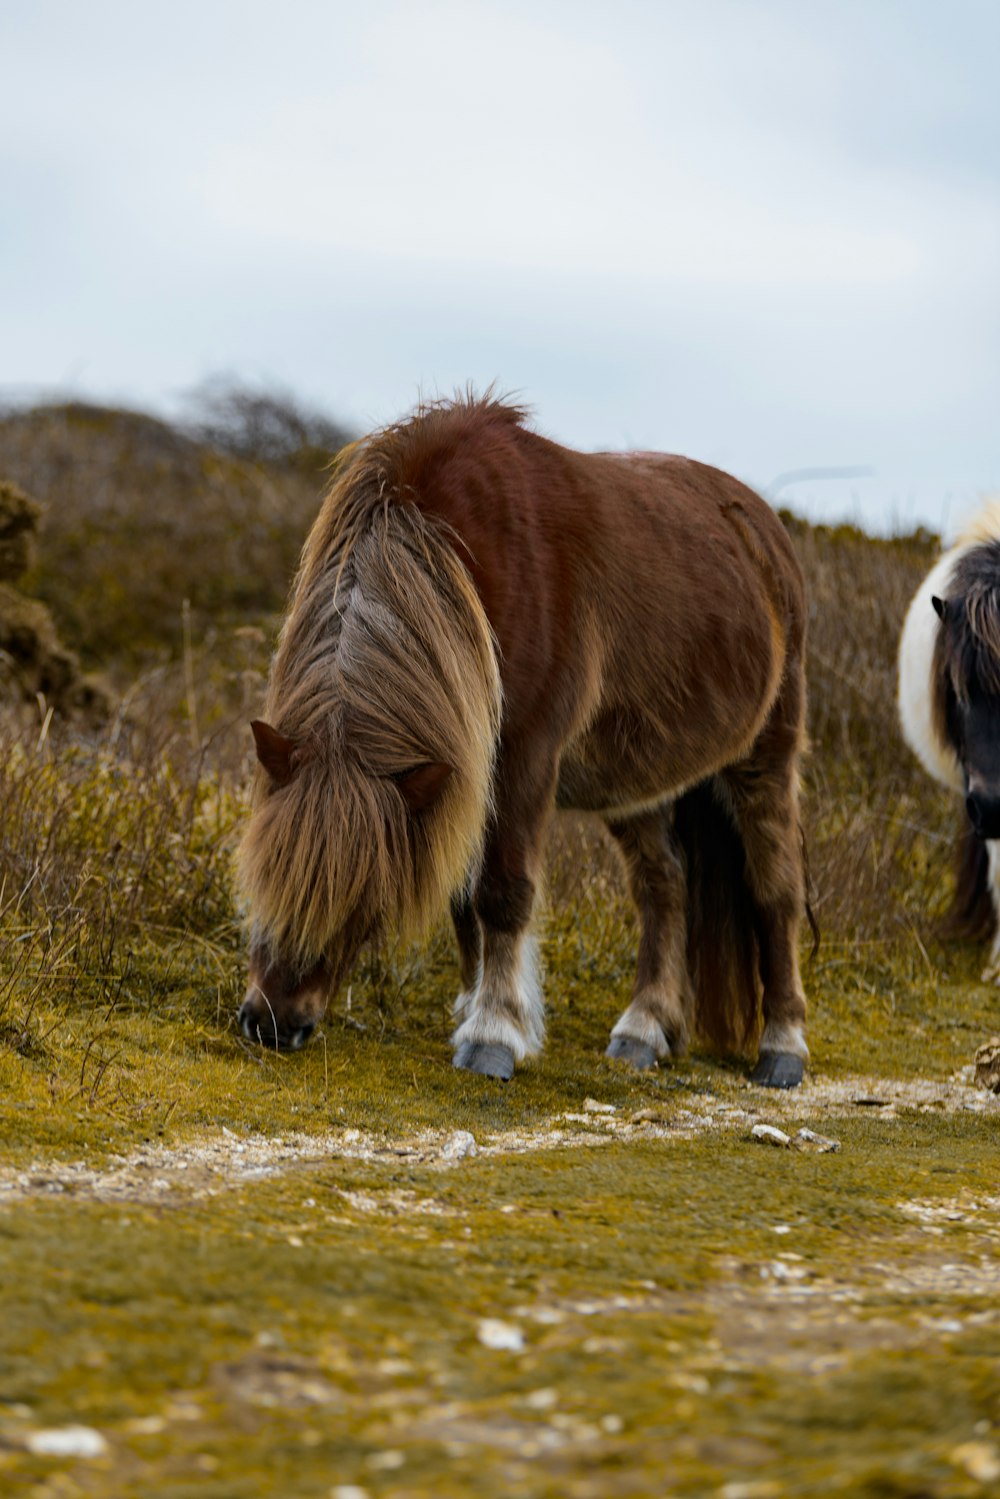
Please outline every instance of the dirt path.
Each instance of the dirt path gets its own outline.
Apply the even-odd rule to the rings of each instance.
[[[0,1208],[13,1201],[63,1194],[100,1201],[156,1201],[171,1192],[193,1200],[247,1183],[335,1160],[390,1164],[397,1162],[446,1169],[471,1156],[501,1157],[537,1151],[583,1149],[616,1141],[676,1140],[714,1130],[751,1134],[755,1126],[769,1126],[780,1132],[793,1121],[806,1121],[828,1133],[837,1120],[867,1111],[888,1120],[903,1112],[972,1113],[1000,1119],[1000,1097],[973,1085],[973,1067],[966,1067],[946,1082],[864,1076],[808,1081],[795,1092],[768,1092],[746,1085],[734,1085],[730,1098],[720,1098],[717,1093],[686,1093],[684,1100],[632,1111],[590,1097],[583,1100],[579,1109],[561,1112],[544,1125],[476,1136],[470,1131],[425,1130],[395,1139],[353,1128],[278,1136],[239,1135],[227,1128],[172,1146],[149,1144],[99,1167],[72,1160],[40,1159],[21,1169],[0,1169]],[[784,1143],[766,1129],[757,1136],[763,1145]],[[792,1139],[800,1149],[811,1142]]]

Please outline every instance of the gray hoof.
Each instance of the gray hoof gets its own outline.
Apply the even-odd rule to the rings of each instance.
[[[454,1060],[455,1067],[508,1082],[513,1075],[515,1062],[513,1052],[501,1043],[485,1043],[463,1042],[455,1053]]]
[[[650,1070],[657,1067],[657,1058],[653,1048],[646,1043],[626,1035],[613,1036],[605,1054],[606,1058],[626,1062],[638,1070]]]
[[[788,1089],[799,1086],[802,1081],[804,1073],[804,1060],[794,1053],[762,1052],[751,1076],[751,1081],[756,1084],[767,1087]]]

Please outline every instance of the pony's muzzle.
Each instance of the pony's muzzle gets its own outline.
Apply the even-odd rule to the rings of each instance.
[[[263,1015],[248,995],[238,1011],[237,1020],[244,1037],[252,1042],[273,1050],[299,1050],[315,1030],[315,1023],[310,1021],[288,1030],[280,1029],[269,1007],[265,1006]]]

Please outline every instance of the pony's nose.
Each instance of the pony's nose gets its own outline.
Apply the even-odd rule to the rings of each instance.
[[[244,1035],[247,1039],[255,1042],[268,1040],[266,1036],[262,1034],[260,1020],[249,998],[246,998],[240,1008],[237,1015],[238,1023]]]
[[[977,836],[985,840],[1000,838],[1000,797],[973,790],[966,798],[966,810],[973,829]]]

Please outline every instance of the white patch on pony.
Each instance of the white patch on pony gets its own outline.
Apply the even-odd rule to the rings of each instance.
[[[988,883],[997,927],[988,962],[981,975],[981,982],[1000,984],[1000,840],[987,840],[988,874]]]
[[[772,1053],[791,1054],[799,1056],[807,1064],[810,1056],[801,1025],[792,1023],[768,1021],[764,1028],[759,1047],[759,1053]]]
[[[452,1010],[453,1018],[459,1021],[463,1020],[470,1011],[474,1003],[482,977],[480,969],[475,985],[470,989],[460,991],[454,1000]]]
[[[483,966],[475,993],[460,993],[454,1013],[465,1017],[451,1039],[456,1050],[467,1042],[475,1044],[500,1044],[508,1047],[518,1062],[540,1050],[544,1040],[544,1001],[539,972],[537,939],[531,934],[525,934],[507,944],[499,944],[492,963]]]
[[[956,562],[979,542],[971,541],[953,548],[941,557],[921,585],[908,608],[900,640],[898,663],[898,707],[903,736],[928,773],[951,790],[964,793],[963,772],[952,747],[941,739],[935,727],[932,711],[933,692],[932,675],[934,651],[940,622],[932,603],[933,596],[947,597]]]
[[[650,1047],[658,1059],[662,1060],[669,1057],[673,1054],[662,1027],[640,995],[632,1001],[613,1027],[611,1034],[611,1039],[622,1037],[633,1039]]]

